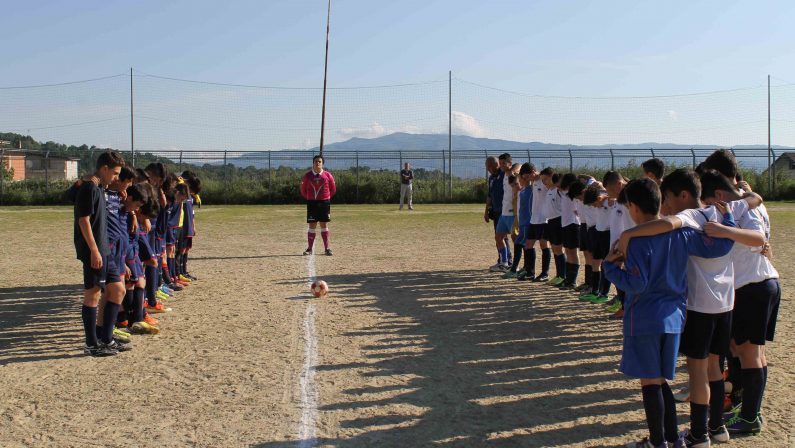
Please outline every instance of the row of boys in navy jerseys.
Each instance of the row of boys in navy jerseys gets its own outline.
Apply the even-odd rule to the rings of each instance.
[[[601,303],[615,318],[623,318],[624,341],[619,371],[640,379],[649,436],[629,446],[646,447],[679,446],[709,446],[709,442],[727,442],[731,434],[759,433],[762,428],[761,405],[768,374],[764,343],[773,340],[781,293],[777,273],[769,258],[770,219],[759,195],[751,192],[748,183],[738,181],[738,165],[732,153],[720,149],[707,158],[696,170],[677,170],[664,177],[664,163],[657,158],[643,162],[644,178],[630,181],[614,171],[607,171],[601,183],[588,176],[559,175],[548,167],[538,173],[530,162],[520,166],[517,187],[503,192],[516,195],[519,228],[514,260],[502,277],[545,282],[563,289],[579,289],[582,302]],[[667,380],[673,379],[678,352],[687,357],[691,408],[689,429],[678,432],[675,401]],[[579,269],[579,251],[585,260],[585,283],[575,287]],[[542,250],[541,273],[534,276],[536,240]],[[732,384],[731,401],[726,401],[724,376]],[[550,280],[548,270],[554,253],[556,277]],[[522,251],[525,259],[524,269],[516,272]],[[612,283],[618,293],[611,300],[608,295]],[[725,359],[730,367],[724,375]],[[506,153],[499,159],[511,161]]]
[[[76,182],[66,194],[75,204],[74,240],[77,257],[83,264],[84,298],[81,311],[86,341],[84,351],[89,356],[109,356],[131,349],[130,334],[157,334],[160,330],[159,321],[150,315],[172,311],[163,304],[195,279],[187,271],[188,255],[195,235],[194,204],[200,205],[201,180],[193,173],[187,170],[181,177],[167,173],[165,166],[159,162],[150,164],[144,169],[134,169],[126,166],[120,154],[108,150],[99,156],[95,173]]]

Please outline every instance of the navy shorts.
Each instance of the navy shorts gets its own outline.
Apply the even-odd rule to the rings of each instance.
[[[680,333],[664,333],[658,334],[631,336],[624,336],[622,354],[619,371],[629,376],[644,379],[665,378],[669,380],[674,380],[675,371],[680,340]]]
[[[171,227],[173,228],[169,228],[166,232],[166,236],[165,240],[166,246],[173,246],[176,244],[178,227]]]
[[[552,245],[559,246],[563,243],[562,217],[558,217],[549,220],[546,226],[544,239],[550,242]]]
[[[190,237],[186,237],[185,248],[187,249],[191,249],[192,247],[193,238],[191,235]]]
[[[84,289],[88,290],[97,287],[104,291],[106,285],[107,269],[107,256],[102,256],[102,267],[99,269],[92,269],[90,262],[83,262],[83,273]]]
[[[530,232],[528,236],[528,240],[541,240],[545,238],[547,223],[541,224],[530,224]]]
[[[586,251],[590,251],[587,244],[588,240],[588,227],[586,223],[581,223],[579,227],[579,249],[584,252]]]
[[[595,232],[594,241],[594,245],[592,249],[593,257],[596,260],[603,260],[609,254],[610,248],[610,231],[597,231],[594,227]]]
[[[124,245],[119,241],[110,243],[110,253],[107,259],[106,284],[121,282],[126,271],[125,266],[126,251]]]
[[[571,224],[562,228],[562,245],[567,249],[578,249],[580,246],[580,226],[577,224]]]
[[[309,200],[307,203],[307,223],[326,222],[331,222],[330,213],[330,201],[319,201]]]
[[[768,279],[761,282],[746,285],[736,290],[735,299],[735,304],[732,321],[732,338],[738,345],[748,342],[757,345],[765,345],[765,341],[773,341],[781,295],[781,289],[778,279]]]
[[[680,352],[689,358],[706,359],[710,354],[719,355],[728,354],[732,324],[732,312],[727,312],[715,314],[710,314],[687,310],[685,325],[681,339]]]

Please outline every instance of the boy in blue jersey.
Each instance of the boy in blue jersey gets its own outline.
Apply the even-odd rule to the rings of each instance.
[[[534,166],[529,162],[521,165],[517,181],[519,186],[518,191],[517,207],[516,214],[518,221],[519,232],[514,244],[514,257],[511,269],[505,274],[516,273],[509,277],[516,277],[520,280],[527,280],[528,264],[528,259],[525,255],[523,269],[517,273],[518,266],[521,259],[521,251],[526,251],[525,244],[529,231],[533,190],[529,186],[532,181],[530,176],[534,170]]]
[[[499,263],[494,271],[506,271],[511,267],[509,256],[509,247],[505,244],[505,240],[511,233],[514,222],[513,197],[513,190],[509,181],[511,176],[512,160],[510,153],[504,153],[499,156],[499,168],[503,172],[502,179],[502,185],[501,212],[496,228],[496,239],[498,248],[500,251],[500,258]]]
[[[185,242],[182,251],[182,257],[181,264],[183,274],[190,280],[195,281],[197,278],[190,274],[188,270],[188,252],[192,249],[194,238],[196,234],[195,213],[195,209],[196,199],[201,191],[201,180],[196,174],[190,171],[184,171],[183,176],[185,182],[188,186],[189,194],[184,204],[185,210],[185,229],[184,234]]]
[[[109,254],[107,258],[107,268],[106,287],[98,307],[97,326],[97,335],[100,342],[113,351],[125,351],[132,348],[129,344],[114,339],[114,330],[126,291],[124,280],[129,274],[125,261],[128,242],[127,211],[124,207],[125,202],[132,208],[137,209],[140,205],[134,198],[127,198],[127,188],[132,185],[135,178],[135,172],[127,167],[123,167],[117,181],[113,182],[105,192]]]
[[[97,309],[101,293],[106,288],[108,244],[106,200],[103,189],[116,180],[125,161],[117,152],[108,151],[100,155],[97,161],[95,175],[99,179],[100,185],[85,181],[80,187],[75,197],[74,216],[74,241],[77,258],[83,263],[84,297],[81,313],[85,334],[85,354],[92,356],[109,356],[117,353],[99,342],[96,331]]]
[[[494,230],[496,246],[498,254],[497,263],[490,267],[490,271],[497,272],[502,270],[500,261],[503,248],[507,246],[508,242],[507,237],[502,239],[497,239],[497,227],[501,213],[503,193],[503,180],[505,173],[500,169],[498,157],[490,156],[486,160],[485,165],[489,174],[488,179],[488,192],[485,212],[484,217],[485,222],[492,221]]]
[[[650,436],[629,446],[640,448],[667,447],[667,442],[674,443],[679,439],[674,396],[665,379],[673,380],[680,337],[684,325],[686,305],[686,268],[689,255],[705,258],[715,258],[728,254],[734,242],[726,239],[714,239],[689,228],[683,228],[666,234],[631,239],[625,255],[613,250],[604,262],[605,276],[627,294],[623,329],[624,337],[621,362],[619,370],[627,375],[640,379],[646,418]],[[659,187],[650,178],[630,181],[624,189],[630,215],[637,225],[659,218],[661,196]],[[728,212],[723,218],[723,225],[734,227],[733,217]]]

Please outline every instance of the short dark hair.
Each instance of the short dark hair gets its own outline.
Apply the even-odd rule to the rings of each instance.
[[[527,162],[523,163],[520,169],[520,175],[524,174],[528,174],[532,173],[535,169],[535,166],[530,162]]]
[[[552,183],[557,185],[559,183],[561,176],[559,173],[554,173],[553,175],[552,173],[551,179]]]
[[[586,188],[585,183],[579,178],[572,183],[568,188],[567,196],[572,200],[573,200],[580,196]]]
[[[196,176],[191,177],[185,177],[184,179],[190,189],[191,193],[195,194],[199,194],[202,189],[202,183],[200,178]]]
[[[584,190],[583,199],[583,204],[588,205],[592,204],[596,202],[600,194],[604,193],[604,190],[597,184],[593,184],[589,186]]]
[[[101,167],[106,166],[109,168],[123,167],[125,164],[123,157],[117,152],[113,151],[106,151],[98,156],[96,167],[98,171]]]
[[[724,149],[719,149],[714,152],[704,160],[703,164],[705,169],[712,169],[717,171],[727,177],[731,179],[735,178],[739,170],[736,158],[731,151]]]
[[[660,186],[662,196],[668,192],[678,195],[683,191],[687,191],[692,197],[697,199],[701,197],[701,183],[698,176],[693,170],[687,169],[677,169],[666,176],[663,180]]]
[[[654,158],[647,160],[642,163],[642,168],[644,171],[644,173],[650,173],[654,175],[658,179],[662,179],[665,174],[665,163],[661,159],[657,158]]]
[[[150,176],[152,175],[161,179],[166,179],[168,172],[165,166],[162,162],[153,162],[146,166],[145,170]]]
[[[568,190],[571,185],[578,180],[577,176],[573,173],[567,173],[562,176],[559,189],[564,190]]]
[[[135,185],[146,191],[146,198],[140,209],[140,212],[147,217],[153,217],[157,215],[160,209],[158,189],[150,184],[145,182],[142,182]]]
[[[638,179],[630,181],[624,189],[624,191],[628,203],[635,204],[642,211],[647,214],[653,215],[657,215],[659,212],[661,201],[660,189],[656,183],[650,179],[647,178],[643,179]]]
[[[551,167],[545,167],[539,174],[541,175],[552,176],[555,174],[555,170]]]
[[[318,159],[322,160],[325,164],[325,160],[323,156],[319,154],[313,156],[312,160],[313,164]]]
[[[611,185],[622,180],[627,182],[627,179],[617,171],[610,170],[605,173],[603,177],[602,184],[605,186]]]
[[[715,197],[716,191],[722,191],[739,193],[733,183],[724,175],[716,170],[707,170],[702,173],[700,180],[701,186],[701,198],[703,199]]]
[[[140,183],[138,184],[133,184],[126,189],[127,198],[128,197],[137,202],[145,203],[147,199],[150,195],[147,189],[142,186],[147,184]]]
[[[135,168],[137,182],[146,182],[149,180],[149,176],[144,169],[140,168]]]
[[[506,152],[506,153],[501,154],[498,158],[500,161],[505,160],[512,161],[512,158],[510,154]]]
[[[135,180],[137,176],[137,175],[136,171],[128,166],[123,166],[119,175],[119,180],[122,181],[131,180]]]

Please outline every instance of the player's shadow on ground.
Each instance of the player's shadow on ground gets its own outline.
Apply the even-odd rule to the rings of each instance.
[[[331,359],[317,367],[318,384],[344,375],[360,377],[354,382],[368,386],[345,390],[346,399],[320,403],[320,419],[336,420],[345,436],[318,439],[316,443],[341,447],[390,446],[546,446],[564,443],[583,443],[599,447],[601,437],[615,437],[642,428],[642,421],[621,414],[642,409],[635,385],[616,371],[621,342],[620,322],[612,320],[597,306],[578,302],[574,295],[547,286],[497,279],[494,275],[477,271],[363,273],[357,275],[325,276],[340,306],[376,311],[383,317],[375,327],[353,328],[341,334],[365,352],[365,357],[349,363],[333,364]],[[285,441],[256,445],[264,447],[292,445]]]
[[[64,324],[79,319],[82,285],[53,285],[43,286],[4,288],[0,289],[0,366],[12,363],[74,357],[82,354],[75,348],[82,346],[82,333],[75,331],[74,326]]]

